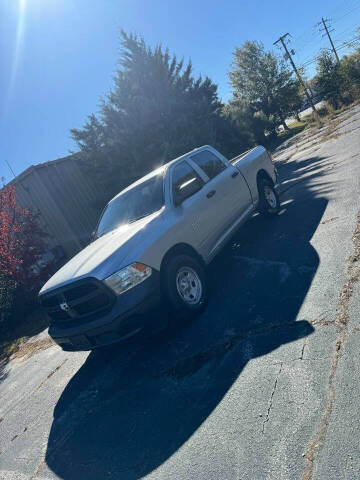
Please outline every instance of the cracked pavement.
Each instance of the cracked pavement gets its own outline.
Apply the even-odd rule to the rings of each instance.
[[[360,344],[360,216],[360,107],[354,107],[320,130],[307,131],[289,140],[275,155],[282,183],[282,211],[276,219],[264,219],[256,215],[242,228],[208,269],[212,298],[207,310],[192,322],[179,325],[152,339],[134,341],[102,351],[67,353],[47,342],[45,333],[33,341],[47,345],[45,350],[32,348],[33,354],[18,355],[0,369],[0,480],[53,479],[163,479],[322,480],[335,479],[356,480],[360,478],[360,432],[358,421],[360,381],[358,355]]]

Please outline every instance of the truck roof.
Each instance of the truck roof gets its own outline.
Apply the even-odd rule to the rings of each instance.
[[[210,147],[211,146],[207,145],[202,146],[192,150],[164,164],[158,168],[150,172],[136,181],[131,184],[116,195],[107,203],[111,202],[127,191],[144,182],[157,175],[163,174],[169,167],[171,165],[178,161],[179,161],[188,156],[188,155],[197,151],[200,151]]]

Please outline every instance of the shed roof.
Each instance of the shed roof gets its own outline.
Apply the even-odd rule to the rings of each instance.
[[[48,167],[54,166],[60,163],[67,161],[75,160],[79,157],[79,153],[75,153],[70,155],[53,160],[45,162],[30,166],[18,175],[13,179],[6,184],[9,185],[15,185],[22,180],[23,180],[36,170],[42,169]]]

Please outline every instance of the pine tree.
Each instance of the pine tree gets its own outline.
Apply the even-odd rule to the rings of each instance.
[[[100,198],[100,203],[106,200],[119,191],[124,185],[177,156],[204,144],[218,145],[218,138],[224,139],[223,130],[225,120],[220,117],[222,105],[217,96],[217,86],[207,77],[193,78],[191,61],[186,64],[160,45],[153,48],[146,45],[142,38],[121,32],[121,56],[111,92],[103,99],[99,116],[92,114],[82,130],[72,129],[71,133],[86,160],[85,164],[88,171],[96,177],[100,191],[104,193],[104,199]]]

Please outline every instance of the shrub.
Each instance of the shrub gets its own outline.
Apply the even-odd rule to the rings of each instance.
[[[21,208],[16,199],[16,191],[14,186],[3,187],[0,193],[0,320],[3,322],[12,318],[16,312],[24,311],[29,304],[34,303],[38,289],[49,273],[50,265],[45,268],[39,268],[38,263],[46,248],[46,235],[40,227],[37,216],[28,209]]]

